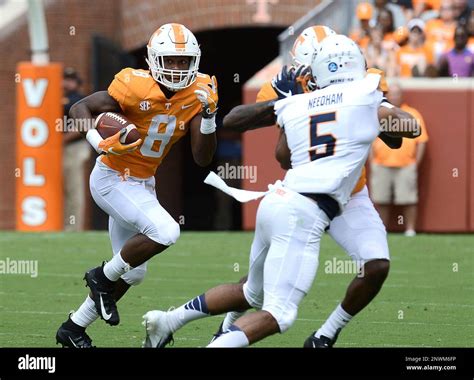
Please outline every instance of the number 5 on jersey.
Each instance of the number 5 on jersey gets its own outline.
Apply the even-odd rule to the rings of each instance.
[[[323,123],[336,122],[336,112],[328,112],[330,113],[319,114],[311,116],[310,121],[310,142],[311,146],[308,150],[310,155],[310,160],[313,161],[325,157],[331,156],[335,154],[336,139],[333,134],[324,134],[318,135],[318,126]],[[322,150],[323,145],[326,149]]]

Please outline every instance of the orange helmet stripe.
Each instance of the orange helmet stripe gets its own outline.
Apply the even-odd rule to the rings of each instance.
[[[185,37],[183,25],[174,23],[173,22],[172,27],[175,40],[175,47],[177,51],[184,49],[186,41],[185,42]]]
[[[159,35],[162,31],[161,29],[157,29],[152,35],[149,40],[148,43],[149,46],[151,44],[151,40],[155,37]]]
[[[292,48],[291,53],[294,54],[295,54],[296,47],[300,44],[305,40],[305,38],[301,33],[295,41]]]
[[[314,26],[313,29],[316,35],[318,43],[319,42],[321,42],[325,37],[326,39],[327,35],[325,28],[322,26]]]

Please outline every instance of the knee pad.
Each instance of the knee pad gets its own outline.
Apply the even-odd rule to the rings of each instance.
[[[248,283],[246,281],[243,286],[243,292],[246,300],[249,304],[251,306],[256,309],[261,309],[263,304],[263,288],[261,293],[258,293],[254,291],[248,287]]]
[[[177,224],[174,220],[166,224],[155,225],[150,233],[145,233],[149,238],[163,245],[168,246],[175,244],[178,239],[180,235],[180,227],[178,223]]]
[[[298,310],[296,306],[284,305],[278,305],[274,303],[269,304],[265,304],[262,309],[262,310],[266,311],[272,315],[278,323],[281,333],[283,333],[289,329],[294,323],[297,317],[297,312]]]
[[[123,274],[121,277],[123,281],[132,286],[140,284],[143,280],[146,274],[146,267],[139,266]]]

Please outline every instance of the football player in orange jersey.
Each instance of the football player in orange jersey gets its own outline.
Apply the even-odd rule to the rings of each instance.
[[[195,36],[181,24],[165,24],[155,31],[147,44],[149,70],[124,69],[115,76],[107,91],[97,92],[75,104],[71,109],[70,116],[75,119],[89,119],[103,112],[119,112],[136,125],[142,139],[126,146],[119,141],[120,132],[104,140],[95,129],[90,129],[85,136],[100,155],[90,176],[90,190],[95,201],[109,216],[109,232],[113,253],[112,260],[87,272],[84,279],[91,290],[85,301],[60,327],[56,336],[57,342],[67,347],[92,347],[92,341],[84,330],[100,316],[107,324],[116,325],[120,322],[116,303],[132,285],[140,283],[145,276],[147,261],[176,242],[180,234],[180,227],[156,199],[154,174],[173,145],[190,130],[191,136],[191,146],[194,159],[199,166],[206,166],[211,163],[216,148],[215,119],[218,98],[216,78],[198,72],[201,52]]]
[[[356,276],[348,287],[345,297],[322,326],[306,340],[305,347],[332,347],[336,340],[341,329],[374,298],[381,288],[389,272],[389,252],[385,228],[369,197],[366,182],[365,167],[361,176],[343,213],[332,220],[328,232],[333,239],[344,249],[351,259],[355,260],[361,267],[362,276]],[[224,127],[241,132],[274,125],[276,121],[273,108],[274,101],[287,96],[288,88],[281,92],[269,82],[263,85],[257,96],[257,104],[236,106],[224,119]],[[327,35],[335,33],[327,27],[315,26],[305,29],[295,42],[291,52],[295,69],[290,69],[287,75],[306,75],[302,65],[310,65],[320,43]],[[283,169],[290,169],[289,153],[282,148],[285,134],[280,130],[280,140],[275,154]],[[228,329],[243,313],[233,312],[227,314],[214,339]],[[379,137],[392,149],[400,148],[402,139],[381,133]],[[308,82],[309,90],[315,89],[314,79]],[[387,92],[385,80],[383,76],[382,91]],[[378,70],[369,69],[368,72],[382,73]],[[292,88],[292,94],[298,93],[298,89]],[[300,82],[306,83],[308,79],[300,78]],[[240,281],[246,281],[245,277]]]

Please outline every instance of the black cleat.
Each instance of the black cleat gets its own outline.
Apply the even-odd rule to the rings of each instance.
[[[222,327],[223,329],[223,325],[224,321],[222,321],[217,331],[213,336],[210,342],[211,343],[213,342],[218,338],[224,333]]]
[[[112,326],[119,325],[120,319],[115,300],[113,296],[114,288],[115,288],[114,283],[106,278],[103,272],[103,266],[94,268],[85,273],[84,279],[91,291],[96,310],[102,319],[108,324]]]
[[[77,328],[79,329],[71,329],[67,324],[73,323],[70,319],[61,325],[56,334],[56,344],[61,344],[63,348],[95,348],[95,346],[92,346],[92,340],[85,331],[85,329]]]
[[[323,335],[322,334],[319,338],[315,336],[316,332],[315,330],[312,335],[305,340],[303,348],[332,348],[336,341],[341,330],[342,329],[339,329],[336,334],[333,340]]]

